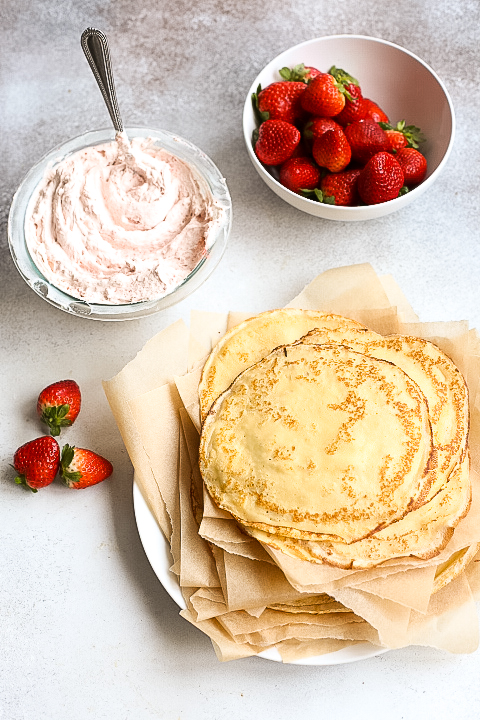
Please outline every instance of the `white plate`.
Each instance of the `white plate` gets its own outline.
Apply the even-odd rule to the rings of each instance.
[[[178,606],[184,610],[186,607],[176,575],[170,572],[169,568],[173,563],[168,544],[145,500],[134,478],[133,491],[134,509],[139,535],[147,557],[154,571],[162,585]],[[326,655],[310,657],[305,659],[296,661],[291,664],[308,665],[332,665],[348,663],[373,657],[386,652],[387,648],[379,648],[368,643],[359,643]],[[259,654],[260,657],[270,660],[281,662],[281,657],[276,649],[269,649]]]

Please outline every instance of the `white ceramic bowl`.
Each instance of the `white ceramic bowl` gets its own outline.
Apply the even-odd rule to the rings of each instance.
[[[390,42],[371,37],[352,35],[338,35],[313,39],[292,47],[279,55],[264,68],[253,82],[245,102],[243,118],[244,135],[248,153],[255,168],[267,185],[281,198],[298,209],[321,218],[344,221],[367,220],[393,213],[411,203],[431,186],[445,165],[453,144],[455,128],[455,120],[452,102],[442,81],[426,63],[409,51]],[[282,80],[278,73],[283,66],[292,67],[300,63],[315,67],[325,72],[333,65],[342,68],[358,79],[364,97],[374,100],[387,114],[392,123],[405,119],[407,123],[419,127],[427,139],[420,149],[426,156],[428,167],[426,179],[418,186],[403,196],[382,204],[354,207],[345,207],[322,204],[294,193],[280,184],[277,169],[264,167],[255,155],[252,144],[252,134],[257,125],[252,105],[251,97],[260,83],[263,88],[275,81]]]
[[[138,318],[158,312],[182,300],[194,291],[209,277],[220,261],[225,250],[231,226],[232,215],[231,198],[224,178],[210,158],[192,143],[167,131],[148,128],[126,128],[128,137],[151,137],[157,145],[188,162],[204,180],[215,199],[223,210],[222,219],[204,258],[174,291],[162,297],[136,303],[112,305],[88,303],[65,293],[46,279],[34,263],[27,247],[25,236],[25,221],[31,197],[42,178],[47,167],[83,148],[114,140],[114,129],[106,129],[90,132],[75,138],[53,149],[32,168],[22,182],[14,197],[10,211],[8,225],[8,239],[12,258],[19,272],[29,286],[42,298],[56,307],[73,315],[91,319],[117,321]]]

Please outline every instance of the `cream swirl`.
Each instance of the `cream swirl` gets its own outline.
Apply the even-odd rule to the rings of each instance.
[[[55,286],[74,297],[95,303],[121,304],[160,298],[175,289],[198,264],[211,244],[211,238],[222,214],[206,183],[188,163],[155,145],[151,139],[135,138],[130,144],[125,136],[119,135],[114,142],[88,147],[63,159],[47,171],[32,198],[25,225],[27,245],[33,260],[44,276]]]

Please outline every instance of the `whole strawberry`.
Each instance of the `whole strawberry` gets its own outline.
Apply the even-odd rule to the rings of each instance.
[[[53,438],[49,436],[42,436],[21,446],[15,453],[13,461],[13,466],[18,474],[14,482],[29,487],[33,492],[37,492],[39,488],[47,486],[53,481],[58,471],[60,459],[60,450],[57,441]]]
[[[110,476],[113,471],[113,467],[109,461],[92,451],[66,444],[62,450],[60,465],[60,469],[61,475],[65,483],[69,488],[78,489],[82,489],[99,483]]]
[[[42,390],[37,401],[37,413],[43,422],[47,424],[50,430],[51,436],[59,436],[62,427],[66,427],[72,425],[79,413],[81,406],[81,393],[78,384],[72,380],[64,380],[53,383]]]
[[[334,66],[330,68],[329,72],[338,82],[342,84],[346,91],[345,105],[343,109],[335,118],[340,125],[345,126],[355,121],[365,118],[365,112],[362,93],[357,79],[353,77],[344,70]]]
[[[360,88],[354,85],[346,85],[352,99],[346,99],[345,105],[344,109],[335,118],[340,125],[345,126],[355,121],[364,119],[366,115],[366,110],[364,104],[364,100],[361,94]]]
[[[427,170],[427,160],[419,151],[414,148],[405,148],[398,151],[395,157],[402,168],[404,175],[404,182],[407,186],[419,184],[424,180]]]
[[[365,119],[353,123],[347,126],[344,131],[351,148],[352,158],[355,161],[363,165],[373,156],[379,152],[389,150],[388,139],[384,130],[375,122],[369,119]]]
[[[301,98],[301,104],[305,111],[318,116],[331,117],[338,115],[343,109],[345,105],[345,88],[337,82],[333,76],[327,73],[322,73],[311,80]]]
[[[305,74],[303,80],[307,82],[308,83],[316,77],[322,74],[322,72],[316,68],[311,66],[305,66]]]
[[[359,200],[357,185],[358,178],[361,172],[358,168],[353,170],[346,170],[342,172],[328,174],[323,177],[320,184],[320,189],[325,197],[333,197],[335,205],[348,206],[352,206],[357,204]]]
[[[363,109],[365,114],[364,117],[372,120],[376,122],[382,122],[389,123],[389,119],[386,113],[379,107],[377,103],[367,98],[363,98]]]
[[[304,157],[291,158],[281,165],[279,177],[281,184],[293,192],[299,193],[303,190],[310,190],[315,188],[319,184],[321,172],[317,166],[311,159]]]
[[[330,129],[332,130],[341,127],[333,118],[327,117],[312,117],[305,125],[303,132],[303,137],[306,143],[312,145],[316,139],[322,135],[325,131]]]
[[[279,165],[286,161],[293,153],[300,141],[301,137],[299,130],[293,125],[284,121],[278,120],[267,120],[261,124],[258,130],[254,135],[254,149],[256,154],[260,161],[266,165]]]
[[[403,120],[398,122],[396,126],[383,122],[378,123],[386,132],[390,146],[390,151],[395,153],[399,150],[405,147],[409,147],[418,148],[420,143],[424,142],[425,139],[420,129],[412,124],[407,126],[405,120]]]
[[[392,128],[391,130],[386,123],[382,124],[388,127],[383,127],[387,136],[388,142],[388,151],[395,154],[401,149],[408,145],[408,141],[405,135],[401,132]]]
[[[299,120],[304,114],[300,101],[302,93],[306,90],[306,84],[302,82],[293,82],[282,81],[272,83],[262,90],[260,86],[252,97],[254,105],[258,111],[260,122],[270,119],[282,120],[293,124]]]
[[[319,137],[314,142],[312,151],[313,157],[317,164],[321,167],[327,168],[331,172],[339,172],[345,169],[351,160],[351,149],[344,132],[340,127],[333,130],[327,130]]]
[[[404,185],[404,176],[403,171],[400,165],[392,154],[388,152],[379,152],[370,159],[361,173],[358,179],[358,189],[360,196],[365,203],[371,205],[386,202],[399,196],[401,190]]]

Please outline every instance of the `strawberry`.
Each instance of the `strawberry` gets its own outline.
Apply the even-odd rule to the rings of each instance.
[[[14,469],[19,473],[15,479],[16,484],[22,484],[30,488],[34,492],[52,483],[57,473],[60,460],[60,450],[57,441],[53,438],[49,436],[42,436],[21,446],[15,453],[13,463]]]
[[[347,126],[344,131],[347,139],[351,147],[352,157],[353,160],[363,165],[375,154],[382,151],[388,151],[389,147],[388,143],[388,139],[384,130],[375,122],[369,119],[365,119],[353,123]]]
[[[40,417],[42,421],[48,425],[52,436],[59,436],[62,427],[70,426],[74,422],[80,411],[81,403],[81,395],[79,386],[74,380],[63,380],[52,384],[43,389],[40,394],[37,401],[37,413]]]
[[[327,130],[331,129],[333,130],[340,127],[338,123],[333,118],[327,117],[314,117],[307,122],[304,128],[303,136],[307,142],[313,142]]]
[[[72,446],[67,444],[63,447],[60,461],[61,475],[65,483],[69,488],[80,489],[99,483],[110,476],[113,471],[113,467],[110,462],[101,456],[89,450]]]
[[[363,107],[365,114],[364,118],[368,118],[376,122],[382,122],[389,123],[388,117],[384,111],[373,101],[367,98],[363,98]]]
[[[407,147],[398,151],[395,157],[402,168],[404,175],[404,182],[407,186],[419,184],[424,180],[427,170],[427,162],[425,157],[416,149]]]
[[[346,91],[345,107],[335,118],[340,125],[345,126],[357,120],[364,119],[366,111],[364,107],[362,93],[357,80],[342,69],[331,66],[329,72],[338,82],[342,84]]]
[[[387,136],[388,142],[388,151],[395,154],[401,149],[407,146],[408,141],[405,135],[401,132],[397,130],[392,129],[388,129],[388,123],[379,123],[384,130]]]
[[[323,73],[312,79],[307,86],[305,91],[301,97],[301,103],[304,110],[315,115],[326,117],[332,117],[340,113],[345,105],[345,89],[329,73]]]
[[[385,202],[398,197],[404,184],[404,176],[403,171],[400,165],[392,154],[388,152],[379,152],[370,159],[361,173],[358,179],[358,191],[363,201],[367,204],[376,204]]]
[[[280,168],[280,183],[293,192],[298,193],[302,190],[310,190],[316,188],[320,180],[321,173],[319,169],[311,159],[305,157],[289,158]]]
[[[280,70],[279,73],[282,78],[287,81],[298,81],[307,83],[317,76],[323,74],[319,70],[313,67],[304,65],[304,62],[291,68],[285,67]]]
[[[351,159],[351,149],[344,132],[341,128],[333,130],[326,130],[320,137],[315,140],[312,152],[314,159],[319,166],[327,168],[331,172],[340,172],[348,165]]]
[[[320,184],[320,189],[325,197],[333,197],[336,205],[349,206],[357,204],[359,199],[357,187],[357,183],[361,170],[356,169],[352,170],[346,170],[342,172],[328,174],[323,177]]]
[[[306,90],[306,84],[302,82],[291,82],[281,81],[272,83],[262,90],[260,84],[257,90],[252,96],[252,100],[260,122],[270,119],[282,120],[293,124],[299,120],[304,113],[300,101],[302,93]]]
[[[389,123],[379,122],[380,127],[387,133],[391,147],[391,151],[396,151],[406,147],[418,148],[420,143],[424,142],[425,139],[419,128],[413,125],[407,126],[405,120],[398,122],[396,126],[393,126]]]
[[[310,157],[311,157],[311,153],[306,146],[306,145],[303,141],[303,139],[301,139],[299,144],[296,147],[289,159],[291,158]]]
[[[311,66],[305,66],[305,69],[306,73],[304,77],[304,81],[310,82],[312,80],[316,77],[322,74],[322,72],[316,68]]]
[[[284,121],[278,120],[267,120],[260,125],[258,131],[254,132],[254,146],[255,152],[260,161],[266,165],[279,165],[286,161],[293,153],[300,141],[301,137],[299,130],[293,125]]]
[[[354,85],[346,85],[352,99],[346,98],[345,107],[335,118],[340,125],[345,126],[351,123],[365,118],[366,114],[366,110],[360,88]]]

